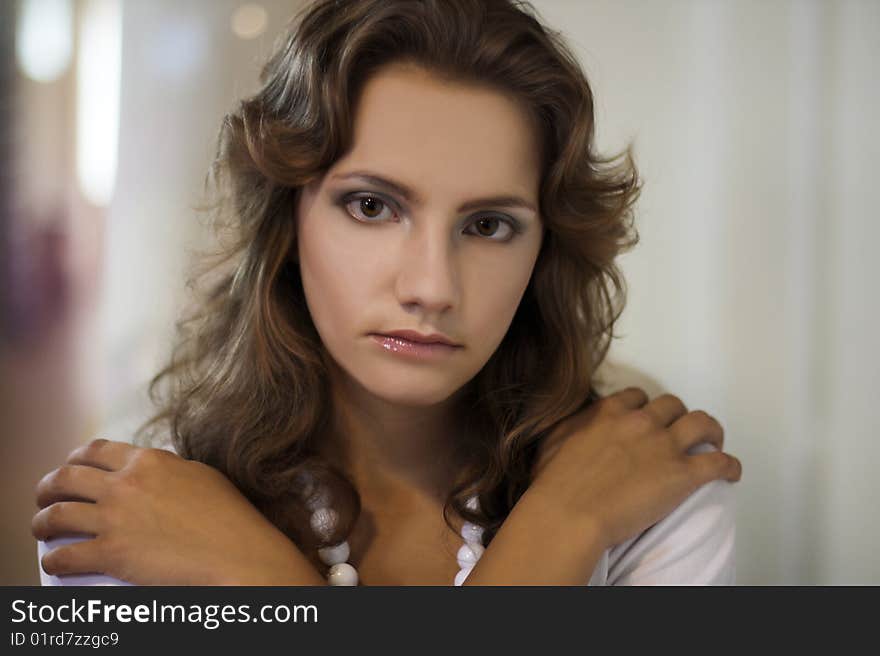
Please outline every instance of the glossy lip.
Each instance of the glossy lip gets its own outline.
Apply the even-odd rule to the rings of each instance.
[[[444,335],[440,333],[433,333],[428,335],[424,335],[416,331],[408,330],[397,330],[386,333],[376,334],[392,337],[398,337],[406,340],[410,342],[427,343],[440,343],[452,346],[460,346]]]
[[[426,343],[408,340],[400,337],[381,334],[369,334],[370,339],[388,352],[398,355],[419,359],[433,358],[446,356],[458,351],[461,347],[438,342]]]

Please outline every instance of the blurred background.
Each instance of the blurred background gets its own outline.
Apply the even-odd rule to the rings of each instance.
[[[741,458],[744,470],[737,493],[737,576],[740,585],[880,584],[880,412],[878,408],[880,308],[878,301],[880,226],[873,178],[880,155],[880,39],[880,1],[532,0],[539,14],[570,41],[594,86],[599,144],[608,153],[632,142],[645,185],[638,209],[639,246],[621,259],[630,292],[610,359],[716,416],[725,427],[725,449]],[[125,441],[149,411],[144,385],[170,352],[174,320],[186,298],[184,284],[192,253],[210,244],[211,236],[197,211],[221,118],[239,98],[255,90],[260,63],[301,2],[212,0],[0,0],[0,460],[3,538],[0,553],[0,585],[39,584],[35,542],[30,534],[36,482],[95,435]]]

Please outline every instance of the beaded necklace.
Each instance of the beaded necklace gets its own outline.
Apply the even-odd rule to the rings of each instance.
[[[347,562],[350,555],[350,547],[346,539],[340,543],[318,549],[318,555],[322,562],[331,567],[326,578],[330,586],[357,586],[359,579],[356,568]],[[452,583],[456,586],[461,586],[484,552],[481,540],[484,528],[466,520],[462,525],[461,532],[464,543],[457,553],[457,559],[460,569]],[[311,529],[321,538],[331,533],[339,516],[331,507],[323,506],[313,511],[310,518]],[[475,511],[480,507],[476,496],[471,496],[465,506]]]

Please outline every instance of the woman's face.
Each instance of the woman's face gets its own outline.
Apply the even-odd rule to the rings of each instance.
[[[543,228],[538,211],[540,169],[537,136],[524,111],[507,97],[489,89],[444,82],[415,66],[395,64],[383,68],[365,84],[356,110],[353,147],[320,180],[302,189],[297,206],[298,256],[306,300],[317,331],[336,364],[367,391],[391,403],[426,407],[446,400],[479,372],[503,339],[529,281],[542,242]],[[411,330],[422,334],[441,333],[460,346],[424,356],[408,354],[404,344],[375,336],[399,330]]]

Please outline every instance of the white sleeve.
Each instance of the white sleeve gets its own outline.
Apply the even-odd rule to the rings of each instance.
[[[698,489],[667,516],[635,537],[610,549],[608,553],[608,565],[606,585],[735,585],[735,483],[718,479],[705,484]],[[701,443],[689,450],[690,454],[716,450],[713,444]]]
[[[54,548],[91,538],[70,536],[54,538],[48,541],[38,541],[37,557],[41,583],[42,586],[127,586],[132,584],[101,574],[80,574],[57,576],[46,573],[42,566],[42,556]]]
[[[60,536],[47,541],[37,541],[37,556],[41,585],[46,586],[128,586],[133,584],[102,574],[77,574],[57,576],[46,573],[42,566],[42,557],[47,553],[55,548],[87,539],[92,539],[84,536]],[[170,445],[165,444],[159,448],[176,453],[175,449]]]

